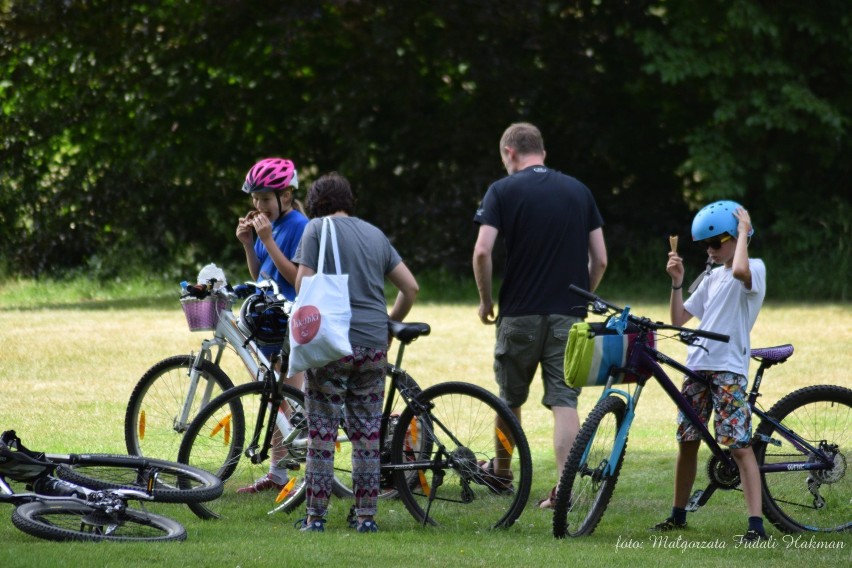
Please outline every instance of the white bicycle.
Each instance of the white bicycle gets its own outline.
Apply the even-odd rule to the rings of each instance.
[[[125,414],[125,441],[128,454],[149,456],[176,461],[182,435],[200,409],[218,395],[235,385],[220,365],[225,349],[229,348],[239,357],[252,380],[261,380],[273,364],[261,351],[262,344],[284,343],[290,303],[281,296],[274,281],[264,280],[234,289],[228,286],[203,291],[195,290],[196,297],[186,295],[180,300],[191,331],[213,331],[213,337],[202,340],[199,352],[170,356],[158,362],[145,372],[132,391]],[[232,310],[235,303],[249,293],[237,318]]]
[[[191,422],[208,403],[235,385],[220,365],[225,349],[235,352],[245,367],[252,382],[264,382],[268,372],[277,380],[275,364],[280,355],[276,354],[271,362],[263,353],[262,345],[275,345],[285,350],[280,354],[286,357],[289,350],[287,321],[293,304],[279,294],[276,283],[270,279],[235,287],[224,286],[215,289],[215,281],[206,287],[190,289],[196,296],[184,296],[181,301],[190,331],[213,331],[213,337],[202,340],[198,353],[171,356],[160,361],[145,372],[132,391],[125,414],[125,442],[129,454],[177,461],[182,439]],[[288,386],[279,416],[278,427],[287,442],[282,465],[292,470],[298,470],[305,459],[307,448],[306,435],[293,436],[291,422],[301,423],[305,415],[303,393]],[[336,472],[333,490],[335,496],[343,498],[352,496],[351,472],[341,469]],[[338,437],[337,451],[340,463],[351,463],[351,447],[345,433]],[[288,511],[299,505],[305,496],[295,491],[293,497],[283,502],[284,509]],[[233,312],[234,303],[245,297],[238,317]],[[387,489],[382,491],[380,498],[396,497],[396,491]]]

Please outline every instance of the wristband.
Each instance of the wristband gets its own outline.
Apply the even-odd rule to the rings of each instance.
[[[672,290],[679,290],[683,288],[683,282],[681,285],[677,286],[672,286]]]

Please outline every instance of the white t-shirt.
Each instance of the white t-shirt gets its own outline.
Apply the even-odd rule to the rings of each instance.
[[[749,259],[752,281],[751,289],[747,290],[742,282],[734,278],[731,269],[723,266],[716,268],[704,279],[696,290],[684,303],[685,310],[701,321],[698,329],[729,335],[731,341],[727,343],[701,338],[688,349],[687,366],[694,370],[727,371],[747,376],[750,358],[750,334],[765,297],[766,268],[761,259]]]

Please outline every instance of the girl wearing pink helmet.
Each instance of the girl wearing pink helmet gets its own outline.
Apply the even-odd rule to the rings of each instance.
[[[250,274],[254,280],[265,278],[275,279],[281,292],[289,300],[294,300],[296,295],[294,285],[297,268],[290,260],[295,253],[308,220],[301,204],[294,194],[298,189],[298,176],[294,163],[289,159],[267,158],[256,163],[248,172],[241,190],[251,196],[254,209],[240,219],[235,234],[243,245]],[[258,236],[254,240],[252,230]]]
[[[254,209],[240,219],[236,231],[236,236],[243,245],[249,270],[254,280],[270,278],[276,282],[280,292],[289,300],[294,301],[296,294],[294,286],[298,267],[291,260],[295,254],[308,220],[301,203],[294,197],[298,187],[297,169],[291,159],[267,158],[256,163],[248,172],[241,190],[251,196]],[[287,469],[276,465],[284,456],[272,455],[270,472],[250,485],[239,489],[238,493],[256,493],[264,491],[280,491],[288,481]],[[281,351],[282,345],[264,345],[259,348],[268,358]],[[301,389],[305,373],[299,373],[284,380],[296,388]],[[281,436],[277,429],[274,435]]]

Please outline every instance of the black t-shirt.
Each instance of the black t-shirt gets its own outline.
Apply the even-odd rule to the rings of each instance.
[[[590,190],[578,180],[544,166],[531,166],[519,172],[501,179],[491,185],[474,217],[474,222],[494,227],[504,240],[507,256],[504,280],[499,295],[499,314],[508,316],[560,314],[586,317],[585,301],[567,290],[570,284],[589,289],[589,233],[603,226],[603,221]]]

